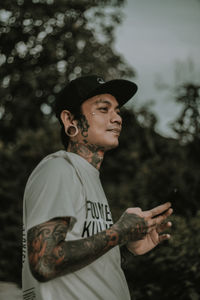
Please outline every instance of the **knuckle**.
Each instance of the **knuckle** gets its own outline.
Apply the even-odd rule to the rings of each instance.
[[[131,214],[137,213],[141,213],[142,210],[140,209],[142,208],[136,207],[132,208],[130,208],[126,209],[126,213]]]
[[[126,208],[126,213],[131,214],[133,212],[133,208],[128,208],[127,210]]]

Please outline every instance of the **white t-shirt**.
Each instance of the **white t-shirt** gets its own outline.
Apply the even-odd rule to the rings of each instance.
[[[64,151],[59,151],[45,157],[34,170],[28,180],[25,190],[24,197],[23,218],[24,226],[23,239],[24,243],[23,252],[23,266],[22,273],[23,299],[50,300],[95,300],[99,299],[106,300],[126,300],[130,299],[129,292],[124,274],[121,268],[121,263],[119,247],[115,247],[89,265],[75,272],[56,278],[44,283],[41,283],[34,279],[30,271],[27,254],[27,247],[26,243],[27,231],[32,227],[56,217],[71,217],[70,229],[66,236],[66,240],[74,240],[87,237],[97,233],[111,226],[113,222],[108,203],[101,184],[99,176],[99,171],[90,164],[83,158],[76,154]]]

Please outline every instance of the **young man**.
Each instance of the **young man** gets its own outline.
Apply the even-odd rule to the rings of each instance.
[[[113,224],[111,213],[99,177],[99,171],[105,152],[118,146],[118,140],[122,126],[122,120],[120,114],[120,107],[134,95],[137,90],[135,83],[125,80],[114,80],[107,82],[97,76],[79,77],[67,85],[57,99],[55,108],[56,114],[62,126],[62,140],[67,151],[59,151],[44,158],[32,173],[27,182],[24,197],[24,216],[25,238],[27,245],[23,267],[23,299],[52,300],[76,299],[90,300],[101,299],[106,300],[131,299],[121,265],[119,246],[126,245],[130,252],[136,255],[145,254],[163,240],[169,239],[170,235],[161,233],[172,225],[164,220],[173,213],[169,202],[148,211],[143,211],[139,208],[128,208],[117,222]]]

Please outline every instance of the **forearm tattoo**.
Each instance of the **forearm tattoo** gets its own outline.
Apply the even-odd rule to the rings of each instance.
[[[56,277],[70,273],[80,269],[91,263],[115,246],[124,244],[129,240],[136,240],[141,239],[145,236],[147,227],[145,221],[137,215],[124,213],[117,223],[114,224],[111,228],[90,237],[73,241],[64,241],[69,227],[69,218],[63,219],[54,219],[46,223],[36,226],[28,231],[28,252],[30,268],[34,276],[40,281],[47,281]]]
[[[30,267],[33,274],[38,280],[43,282],[80,269],[85,266],[91,263],[112,248],[117,245],[119,241],[117,232],[109,229],[90,237],[73,241],[65,241],[66,234],[69,226],[69,221],[62,219],[56,219],[41,225],[36,226],[28,231],[28,252]]]

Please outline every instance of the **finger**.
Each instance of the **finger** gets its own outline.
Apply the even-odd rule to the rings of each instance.
[[[171,238],[170,234],[163,234],[159,236],[159,243],[164,241],[165,240],[169,240]]]
[[[173,209],[171,208],[169,208],[166,212],[159,216],[154,219],[156,219],[156,223],[159,224],[160,224],[173,213]]]
[[[171,215],[173,211],[173,209],[169,208],[166,212],[159,216],[148,221],[149,226],[155,226],[159,225],[165,221],[165,219]]]
[[[171,207],[171,203],[170,202],[166,202],[168,203],[165,203],[150,210],[148,212],[150,217],[153,217],[162,213],[167,210]]]
[[[157,229],[157,233],[160,233],[168,229],[172,226],[172,223],[170,222],[166,222],[168,223],[165,223],[158,225]]]

